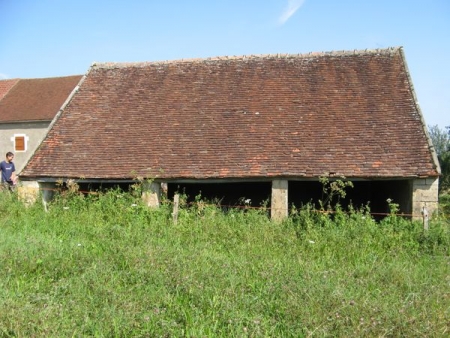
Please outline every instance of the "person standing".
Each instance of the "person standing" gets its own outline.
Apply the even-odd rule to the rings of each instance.
[[[1,180],[2,184],[11,190],[12,190],[17,181],[17,177],[15,174],[15,166],[13,162],[12,161],[15,155],[11,152],[7,152],[6,156],[6,160],[2,161],[0,164],[1,176]]]

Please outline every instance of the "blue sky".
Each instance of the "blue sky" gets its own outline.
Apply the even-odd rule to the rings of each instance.
[[[450,126],[450,0],[203,0],[76,0],[0,0],[0,79],[11,78],[34,78],[85,74],[93,62],[123,62],[173,60],[187,58],[201,58],[214,56],[286,53],[302,53],[341,50],[370,49],[403,46],[415,90],[427,125]]]

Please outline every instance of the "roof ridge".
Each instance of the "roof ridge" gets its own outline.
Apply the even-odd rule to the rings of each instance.
[[[19,80],[22,78],[2,78],[4,79],[0,79],[0,82],[6,81],[4,82],[9,81]]]
[[[74,74],[72,75],[68,75],[56,76],[44,77],[26,78],[19,78],[19,80],[28,80],[26,81],[33,80],[45,80],[56,79],[60,79],[72,77],[80,77],[83,75],[81,74]]]
[[[230,55],[199,58],[193,58],[158,61],[148,61],[126,62],[93,62],[91,68],[99,69],[104,68],[115,68],[138,67],[143,67],[153,65],[160,65],[186,63],[199,63],[211,61],[242,60],[259,59],[288,58],[302,58],[326,56],[336,56],[374,54],[390,54],[395,53],[404,47],[398,46],[400,47],[394,47],[371,49],[361,49],[319,52],[297,53],[256,54],[235,56],[237,55]]]

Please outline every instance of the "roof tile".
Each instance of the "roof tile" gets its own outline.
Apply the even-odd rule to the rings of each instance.
[[[17,79],[15,84],[0,101],[0,123],[8,123],[30,121],[51,121],[59,110],[72,91],[76,86],[82,77],[81,75],[49,78],[29,79]],[[1,95],[1,83],[9,80],[4,80],[0,82],[0,97]]]
[[[6,80],[0,80],[0,101],[9,91],[19,80],[20,79],[8,79]]]
[[[298,55],[269,55],[233,58],[229,57],[163,62],[93,64],[78,90],[22,173],[24,177],[88,178],[93,179],[129,179],[137,176],[168,179],[196,178],[200,179],[284,177],[293,178],[315,177],[331,172],[348,177],[413,177],[438,174],[421,114],[416,102],[401,47],[380,50]]]

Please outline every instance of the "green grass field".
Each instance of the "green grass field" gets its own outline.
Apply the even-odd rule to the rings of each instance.
[[[318,214],[307,208],[302,209],[282,224],[271,223],[264,210],[237,209],[223,212],[216,206],[200,203],[188,208],[182,206],[176,225],[172,220],[170,203],[166,203],[157,209],[147,209],[131,194],[115,191],[83,198],[76,195],[57,198],[46,213],[39,204],[26,208],[12,194],[0,193],[0,337],[356,337],[448,337],[450,333],[450,224],[444,217],[430,221],[430,231],[424,233],[422,225],[392,215],[377,224],[366,211],[339,212],[333,216]]]

